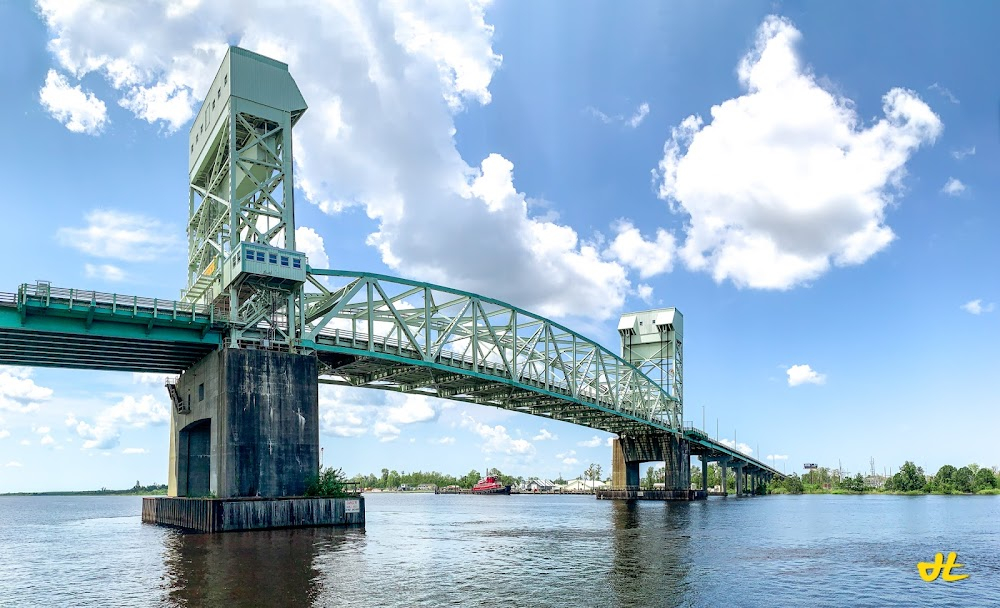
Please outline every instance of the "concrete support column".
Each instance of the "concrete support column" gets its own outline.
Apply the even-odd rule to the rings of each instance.
[[[721,472],[721,488],[723,496],[728,496],[727,475],[728,462],[728,458],[720,460]]]
[[[627,461],[621,440],[617,438],[612,440],[612,487],[617,488],[635,488],[640,486],[640,461]]]
[[[702,488],[706,493],[708,490],[708,464],[709,464],[707,456],[700,456],[702,471]]]
[[[662,441],[662,453],[665,465],[665,491],[689,491],[691,483],[690,468],[690,445],[687,441],[672,434],[667,434]]]
[[[180,414],[174,406],[171,415],[171,452],[169,457],[168,496],[203,496],[214,494],[217,498],[298,496],[303,494],[309,478],[317,475],[319,466],[318,378],[316,357],[281,352],[243,349],[224,349],[208,355],[182,374],[177,384],[177,394],[190,411]]]
[[[744,465],[739,463],[734,465],[735,471],[735,494],[740,497],[744,492]]]

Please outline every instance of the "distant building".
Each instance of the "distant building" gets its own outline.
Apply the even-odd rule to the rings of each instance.
[[[543,493],[556,491],[557,487],[552,481],[543,479],[531,479],[521,487],[521,491],[525,493]]]
[[[575,479],[570,481],[563,487],[563,491],[572,492],[579,492],[592,491],[599,488],[604,488],[607,484],[603,483],[605,482],[589,480]]]
[[[416,491],[430,491],[432,492],[437,490],[436,484],[424,483],[426,484],[420,484],[416,487]]]

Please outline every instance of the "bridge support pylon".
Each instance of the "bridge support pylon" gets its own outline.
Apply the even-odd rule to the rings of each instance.
[[[691,490],[690,457],[690,445],[684,438],[667,433],[623,436],[612,440],[612,488],[599,490],[596,497],[610,499],[683,500],[691,500],[704,497],[706,493]],[[662,461],[665,466],[665,480],[663,489],[640,489],[640,466],[642,462]]]
[[[317,359],[313,356],[253,349],[224,349],[210,354],[180,376],[175,391],[180,403],[175,402],[171,417],[171,446],[169,462],[168,495],[183,497],[212,496],[220,498],[297,496],[304,493],[309,478],[317,474],[319,467],[319,448]]]
[[[184,372],[169,390],[172,402],[168,487],[168,497],[143,499],[143,521],[205,532],[215,532],[307,526],[340,525],[365,525],[364,498],[303,497],[309,481],[319,473],[318,361],[315,356],[269,350],[228,348],[212,352]]]

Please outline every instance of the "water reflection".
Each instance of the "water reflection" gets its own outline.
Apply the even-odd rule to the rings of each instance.
[[[323,591],[324,578],[316,567],[322,556],[339,552],[350,539],[363,535],[363,531],[340,528],[305,528],[300,529],[214,534],[188,534],[173,530],[164,537],[164,567],[169,604],[181,606],[223,605],[246,606],[312,606]]]
[[[688,593],[691,558],[690,543],[691,505],[687,503],[628,501],[614,501],[612,516],[614,538],[612,566],[608,574],[608,584],[615,595],[615,605],[679,605]]]

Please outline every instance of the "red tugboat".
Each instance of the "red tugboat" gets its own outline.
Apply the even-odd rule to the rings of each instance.
[[[474,494],[498,494],[509,495],[511,490],[511,486],[502,484],[499,477],[488,475],[474,485],[471,491]]]

